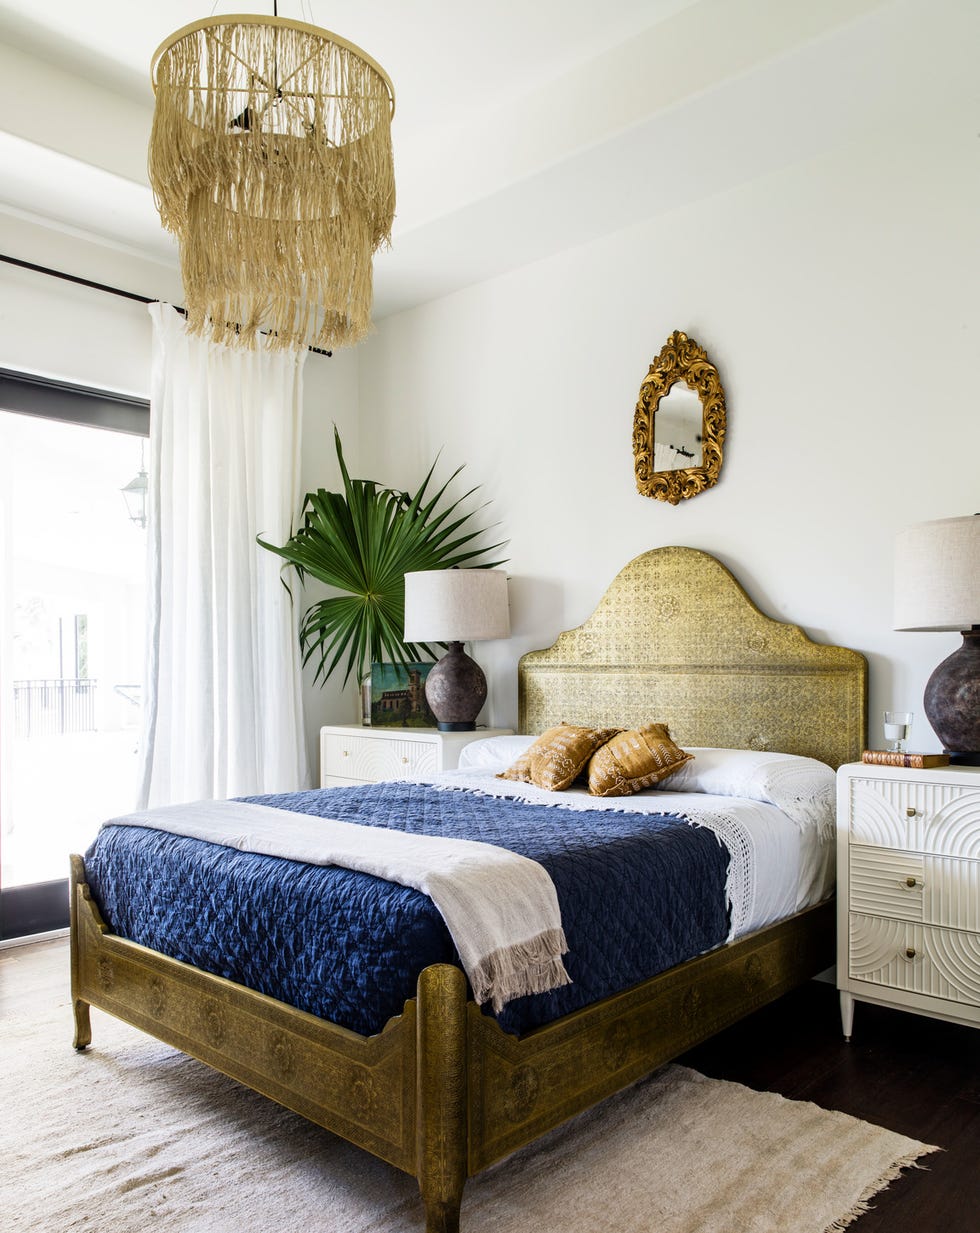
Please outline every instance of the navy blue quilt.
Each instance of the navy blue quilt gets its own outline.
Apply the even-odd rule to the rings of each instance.
[[[84,858],[89,884],[109,927],[120,935],[364,1034],[374,1034],[414,995],[418,973],[430,963],[459,961],[445,925],[427,895],[365,874],[254,854],[141,827],[104,827]],[[244,798],[254,803],[356,823],[489,842],[541,862],[554,881],[569,949],[564,962],[573,983],[554,991],[514,1000],[497,1017],[503,1029],[519,1034],[621,990],[723,942],[727,935],[726,878],[730,855],[712,831],[674,816],[549,807],[460,790],[396,782]]]

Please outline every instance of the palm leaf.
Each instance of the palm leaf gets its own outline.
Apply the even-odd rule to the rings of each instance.
[[[345,685],[352,675],[360,679],[369,662],[390,662],[402,665],[438,656],[430,645],[404,642],[404,575],[409,572],[458,567],[491,568],[504,562],[480,560],[503,546],[505,541],[485,547],[474,546],[485,531],[473,528],[470,520],[486,506],[460,514],[460,506],[479,489],[473,488],[447,504],[444,494],[463,468],[458,468],[430,494],[438,456],[414,494],[379,486],[375,481],[351,478],[345,461],[340,436],[335,426],[335,444],[342,481],[342,493],[320,489],[305,496],[301,526],[282,547],[257,537],[259,543],[295,569],[302,583],[309,576],[342,593],[317,602],[304,612],[299,633],[304,663],[316,662],[315,681],[324,680],[343,665]]]

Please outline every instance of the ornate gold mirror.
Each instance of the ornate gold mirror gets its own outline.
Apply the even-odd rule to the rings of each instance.
[[[700,345],[681,331],[674,331],[652,364],[641,386],[634,417],[633,448],[637,488],[641,494],[675,504],[716,484],[720,473],[726,426],[725,398],[718,371]]]

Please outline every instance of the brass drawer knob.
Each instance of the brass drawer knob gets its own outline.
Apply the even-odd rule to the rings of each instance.
[[[908,876],[905,881],[905,885],[910,888],[914,888],[917,884],[917,879],[913,876]]]
[[[342,752],[342,756],[346,758],[347,757],[349,756],[349,751],[345,749]]]
[[[913,806],[906,807],[906,815],[908,818],[912,818],[916,816],[916,810]]]
[[[916,950],[912,947],[907,947],[905,953],[905,957],[910,960],[915,958],[916,954]]]
[[[409,758],[407,755],[403,755],[401,759],[402,763],[404,764],[408,764],[409,762]]]

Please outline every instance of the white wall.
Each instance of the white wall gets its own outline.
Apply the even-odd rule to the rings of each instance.
[[[711,552],[729,566],[765,613],[802,625],[811,637],[860,649],[871,660],[871,741],[881,741],[880,712],[887,705],[915,710],[914,748],[939,748],[920,711],[923,686],[933,667],[959,644],[958,636],[891,631],[892,544],[895,531],[910,522],[980,511],[980,413],[977,213],[980,185],[974,118],[953,99],[920,119],[854,139],[852,145],[384,321],[360,355],[365,458],[384,481],[411,485],[441,446],[447,468],[466,461],[465,480],[481,484],[509,541],[513,637],[476,648],[494,690],[483,719],[502,726],[516,722],[516,659],[587,617],[614,574],[632,557],[652,547],[679,543]],[[635,493],[630,431],[640,381],[672,329],[695,336],[719,367],[728,398],[729,430],[720,484],[676,508]]]
[[[463,481],[492,502],[484,517],[501,522],[493,538],[507,537],[514,631],[511,640],[477,647],[492,683],[485,721],[510,726],[516,719],[516,663],[519,656],[586,618],[614,574],[633,556],[651,547],[682,543],[712,552],[732,569],[763,611],[800,624],[812,637],[858,648],[871,660],[871,739],[880,739],[879,712],[888,704],[919,712],[913,743],[924,750],[938,747],[921,716],[921,691],[933,666],[959,644],[955,635],[904,634],[891,631],[891,555],[894,532],[908,523],[980,510],[980,416],[976,408],[980,323],[976,226],[980,179],[972,112],[953,84],[945,97],[914,100],[920,117],[895,116],[887,129],[852,135],[851,144],[379,323],[377,335],[354,351],[309,358],[305,373],[304,488],[337,485],[331,426],[339,424],[351,466],[386,483],[410,487],[442,447],[441,476],[465,461]],[[149,381],[149,327],[144,308],[3,266],[0,270],[0,363],[144,395]],[[700,340],[719,367],[728,395],[729,433],[719,487],[675,508],[635,492],[630,435],[639,382],[668,334],[678,327]],[[3,216],[3,251],[139,292],[179,300],[177,275],[167,268]],[[334,681],[314,689],[307,673],[305,692],[311,761],[319,724],[355,720],[355,693]]]

